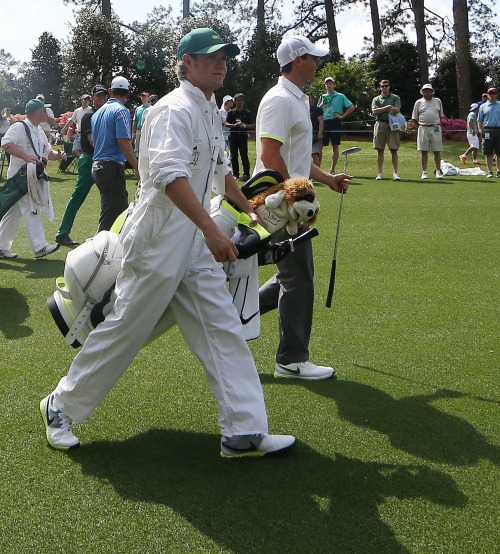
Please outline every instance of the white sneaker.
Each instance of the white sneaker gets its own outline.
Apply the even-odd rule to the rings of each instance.
[[[376,180],[383,180],[384,178],[384,177],[382,173],[378,173],[375,179]]]
[[[46,435],[49,445],[58,450],[66,450],[78,447],[80,443],[79,439],[71,432],[72,422],[70,418],[60,411],[54,411],[51,406],[52,400],[52,395],[49,395],[40,402],[40,410],[42,418],[46,428]]]
[[[490,170],[487,174],[487,178],[493,178],[493,174]]]
[[[436,170],[436,179],[440,180],[444,179],[444,176],[441,170]]]
[[[11,259],[15,258],[18,256],[17,253],[12,252],[12,251],[0,249],[0,258]]]
[[[392,179],[394,181],[399,181],[401,180],[399,175],[397,174],[399,173],[394,173]]]
[[[296,443],[295,437],[288,435],[266,435],[246,435],[230,437],[223,437],[221,440],[221,448],[220,455],[225,458],[252,457],[263,456],[267,454],[275,454],[284,452],[294,447]]]
[[[309,380],[321,380],[336,376],[336,372],[334,368],[327,366],[320,366],[308,361],[304,362],[287,364],[280,364],[276,363],[274,375],[277,378],[285,378]]]
[[[425,180],[428,179],[428,174],[426,171],[422,172],[421,179],[421,180]]]
[[[43,248],[36,252],[35,253],[35,258],[39,259],[51,254],[59,249],[60,245],[56,244],[52,245],[48,244]]]

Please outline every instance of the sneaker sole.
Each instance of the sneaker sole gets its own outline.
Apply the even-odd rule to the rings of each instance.
[[[45,398],[40,401],[39,409],[40,407],[40,412],[44,425],[46,429],[46,438],[49,445],[56,450],[60,450],[64,451],[76,448],[80,446],[80,443],[69,447],[63,447],[55,444],[52,440],[49,435],[49,425],[47,417],[46,409],[45,404]]]
[[[226,453],[221,446],[220,457],[227,459],[236,459],[253,457],[274,456],[278,456],[289,451],[290,450],[295,447],[297,442],[296,439],[293,443],[286,447],[276,450],[268,452],[249,451],[234,453],[227,450],[226,449]]]
[[[294,379],[305,380],[309,381],[324,380],[331,378],[336,379],[337,375],[335,369],[330,375],[318,376],[305,376],[293,374],[283,374],[276,371],[274,373],[274,378]]]

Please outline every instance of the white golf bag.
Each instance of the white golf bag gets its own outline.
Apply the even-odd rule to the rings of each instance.
[[[121,267],[122,249],[120,234],[128,212],[124,212],[110,231],[102,231],[67,254],[64,276],[56,279],[56,289],[46,302],[53,318],[68,344],[76,348],[83,345],[90,332],[100,323],[111,310],[114,302],[114,285]],[[249,340],[257,338],[260,333],[258,266],[277,261],[292,251],[294,243],[309,239],[317,234],[316,230],[302,235],[297,239],[268,245],[272,234],[261,225],[250,226],[250,218],[233,207],[222,195],[213,198],[211,202],[211,216],[217,225],[235,244],[239,252],[239,258],[234,262],[224,264],[229,290],[243,326],[244,339]],[[168,330],[176,323],[172,313],[168,308],[147,340],[150,342]],[[265,177],[270,181],[267,186],[275,185],[277,172],[266,170]],[[290,217],[283,217],[280,227],[273,223],[271,232],[288,224]],[[260,178],[259,183],[260,190],[267,180]]]

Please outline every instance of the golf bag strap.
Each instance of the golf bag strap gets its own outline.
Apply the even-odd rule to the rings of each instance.
[[[23,125],[27,136],[30,142],[32,148],[36,156],[41,160],[41,158],[36,149],[33,142],[32,138],[31,133],[28,126],[24,121],[20,121]]]
[[[87,323],[90,317],[92,309],[95,304],[92,300],[88,300],[85,305],[82,309],[73,323],[65,337],[65,341],[71,346],[77,338],[78,334],[80,333]]]
[[[102,266],[105,262],[106,258],[109,248],[109,238],[107,235],[105,245],[101,252],[96,264],[89,278],[85,284],[82,288],[82,292],[86,293],[92,283],[99,272]]]

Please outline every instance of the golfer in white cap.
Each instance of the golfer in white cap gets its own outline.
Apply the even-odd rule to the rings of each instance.
[[[282,75],[277,84],[266,93],[259,106],[256,125],[257,141],[256,145],[257,157],[254,174],[265,169],[276,169],[286,179],[290,177],[307,177],[323,183],[336,192],[346,191],[350,178],[343,174],[331,175],[312,163],[312,130],[308,97],[304,92],[304,87],[314,79],[322,58],[328,54],[328,50],[319,48],[302,35],[285,38],[278,49],[277,56]],[[311,380],[325,379],[335,375],[334,368],[314,364],[309,359],[309,342],[312,325],[314,295],[312,241],[305,241],[295,247],[294,254],[286,257],[278,263],[278,273],[261,287],[259,299],[261,314],[279,308],[280,337],[275,368],[275,377]]]

